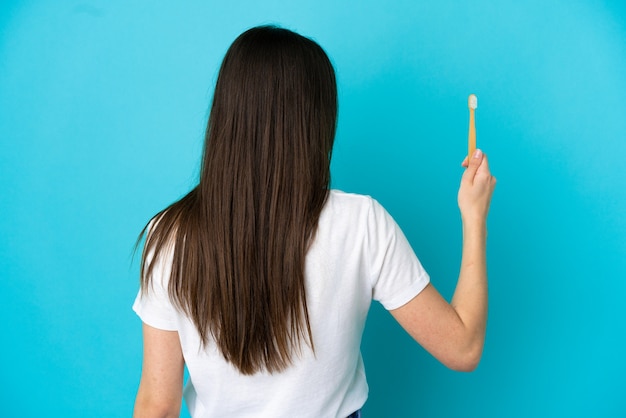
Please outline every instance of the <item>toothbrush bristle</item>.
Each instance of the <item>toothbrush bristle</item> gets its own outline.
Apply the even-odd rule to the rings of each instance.
[[[476,109],[477,107],[477,96],[473,94],[471,94],[468,99],[468,107],[471,109]]]

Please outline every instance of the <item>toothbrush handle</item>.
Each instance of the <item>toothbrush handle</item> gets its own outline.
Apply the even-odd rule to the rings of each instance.
[[[476,149],[476,139],[475,118],[475,114],[474,109],[469,109],[469,123],[468,146],[468,158],[472,158],[471,157]]]

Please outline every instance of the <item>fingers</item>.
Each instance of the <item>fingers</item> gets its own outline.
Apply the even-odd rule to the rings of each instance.
[[[489,184],[493,187],[496,183],[496,179],[491,173],[487,157],[484,153],[484,157],[482,163],[480,164],[476,173],[476,176],[478,176]]]
[[[483,153],[483,159],[477,170],[477,174],[487,175],[490,176],[491,174],[490,170],[487,156]]]
[[[483,161],[484,157],[483,153],[480,149],[476,149],[476,150],[469,160],[469,162],[467,158],[465,159],[464,164],[467,160],[467,168],[464,174],[463,173],[462,181],[468,182],[472,183],[477,172]],[[488,165],[487,168],[488,171]]]
[[[458,195],[458,202],[462,218],[464,222],[478,222],[483,225],[488,213],[492,193],[494,189],[496,180],[491,174],[487,157],[481,150],[477,149],[474,154],[465,159],[464,163],[467,167],[462,177]]]

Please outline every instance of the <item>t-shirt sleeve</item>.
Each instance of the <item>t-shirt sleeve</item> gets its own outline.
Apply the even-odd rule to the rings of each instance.
[[[137,295],[132,308],[144,323],[152,327],[163,330],[172,331],[178,330],[177,321],[177,310],[171,302],[168,293],[168,288],[171,260],[171,254],[167,251],[163,251],[169,253],[157,258],[157,262],[153,271],[150,283],[145,289],[140,289]]]
[[[369,241],[369,248],[371,252],[371,263],[373,298],[378,301],[389,311],[400,307],[407,303],[421,292],[430,282],[429,276],[418,259],[405,236],[393,218],[376,200],[372,199],[372,206],[368,217]]]

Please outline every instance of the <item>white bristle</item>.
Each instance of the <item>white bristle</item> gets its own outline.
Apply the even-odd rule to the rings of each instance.
[[[468,99],[468,105],[470,109],[476,109],[477,107],[477,96],[473,94],[471,94]]]

